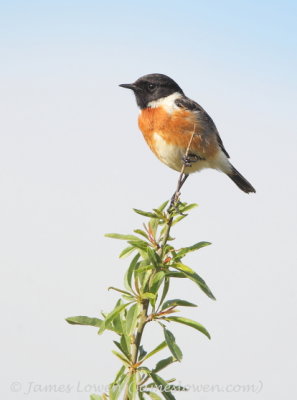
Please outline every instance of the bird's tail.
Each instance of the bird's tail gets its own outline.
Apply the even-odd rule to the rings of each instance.
[[[252,185],[236,170],[233,166],[231,166],[232,168],[230,173],[228,173],[228,175],[232,180],[240,189],[246,193],[256,192],[256,191]]]

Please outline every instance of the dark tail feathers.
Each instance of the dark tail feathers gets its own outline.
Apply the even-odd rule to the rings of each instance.
[[[253,187],[237,170],[232,166],[232,172],[227,175],[232,179],[232,180],[240,189],[246,193],[256,192],[256,191]]]

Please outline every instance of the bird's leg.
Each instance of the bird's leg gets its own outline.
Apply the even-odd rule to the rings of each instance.
[[[192,165],[192,163],[194,163],[200,160],[203,160],[203,158],[198,156],[199,155],[192,154],[188,154],[182,157],[183,164],[184,162],[185,167],[191,167]]]
[[[169,207],[169,209],[176,204],[178,200],[180,195],[180,191],[182,187],[189,175],[189,174],[182,173],[179,178],[177,188],[171,199]]]

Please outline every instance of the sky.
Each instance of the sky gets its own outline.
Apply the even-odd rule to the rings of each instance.
[[[190,177],[183,189],[182,200],[200,204],[174,232],[177,246],[189,245],[202,240],[211,241],[212,245],[188,257],[187,263],[204,277],[217,298],[216,302],[209,301],[191,282],[173,286],[170,294],[199,304],[199,308],[184,313],[205,325],[212,335],[211,341],[183,326],[175,326],[176,341],[184,352],[183,364],[174,366],[164,374],[166,378],[176,377],[180,384],[221,386],[221,390],[180,393],[178,399],[228,400],[293,398],[296,393],[296,249],[297,197],[295,164],[297,141],[296,129],[297,7],[294,1],[149,1],[13,1],[0,1],[0,242],[2,339],[1,344],[2,381],[0,392],[7,400],[38,399],[87,399],[93,385],[108,385],[120,365],[111,353],[113,336],[109,333],[99,337],[92,328],[70,326],[63,320],[70,315],[99,316],[100,312],[111,310],[118,296],[106,290],[110,286],[120,286],[129,261],[117,259],[123,244],[103,237],[106,232],[128,233],[141,226],[144,218],[133,213],[131,208],[152,209],[170,197],[175,188],[178,175],[159,162],[150,151],[137,127],[138,112],[133,94],[120,88],[117,84],[132,82],[144,74],[157,72],[169,75],[181,86],[186,94],[204,107],[214,120],[233,164],[256,188],[257,194],[245,195],[225,176],[215,171],[205,170]],[[160,343],[161,333],[151,327],[143,339],[148,347]],[[44,391],[47,385],[69,385],[69,391]],[[239,387],[245,384],[256,385],[260,393],[246,393]]]

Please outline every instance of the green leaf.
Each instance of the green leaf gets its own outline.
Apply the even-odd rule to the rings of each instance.
[[[132,305],[128,311],[127,313],[126,322],[126,331],[127,335],[131,335],[136,327],[137,322],[137,318],[139,314],[140,310],[139,304],[137,303],[133,305]]]
[[[141,298],[144,299],[150,299],[154,300],[156,296],[156,294],[150,293],[148,292],[144,292],[146,293],[141,294]]]
[[[131,291],[133,290],[131,285],[133,273],[135,269],[138,265],[138,260],[140,256],[140,254],[137,254],[132,260],[128,269],[126,273],[124,279],[125,288]]]
[[[102,396],[95,394],[91,394],[90,396],[90,400],[102,400]]]
[[[144,216],[151,218],[157,218],[159,217],[155,214],[151,212],[148,212],[141,210],[133,208],[133,211],[136,212],[136,213],[141,215]]]
[[[184,273],[180,272],[170,271],[165,273],[166,277],[173,278],[187,278],[187,277]]]
[[[139,349],[139,359],[145,358],[144,357],[147,353],[144,349],[142,344],[141,346],[140,344]]]
[[[159,361],[156,365],[152,372],[156,373],[165,368],[169,365],[175,362],[176,362],[176,358],[175,358],[171,356],[167,358]]]
[[[128,242],[132,247],[143,250],[147,251],[148,245],[148,243],[139,239],[138,237],[137,240],[129,241]]]
[[[179,250],[174,258],[177,259],[179,259],[185,256],[187,253],[195,251],[207,246],[211,244],[210,242],[206,242],[202,241],[202,242],[197,243],[191,246],[182,248],[183,249]]]
[[[152,400],[162,400],[162,398],[154,392],[149,392],[147,393]]]
[[[160,301],[159,306],[159,308],[166,297],[169,289],[170,284],[170,280],[167,276],[165,272],[164,286],[163,287],[162,295]]]
[[[126,369],[125,365],[123,365],[120,369],[116,375],[116,376],[112,384],[113,385],[117,384],[120,379],[124,373]]]
[[[149,238],[146,232],[140,229],[135,229],[134,232],[142,236],[147,239]]]
[[[158,265],[161,261],[161,260],[157,253],[149,247],[148,246],[147,253],[151,263],[156,267],[158,267]]]
[[[166,341],[165,341],[160,344],[153,350],[146,355],[141,361],[143,361],[149,358],[158,352],[162,350],[167,346]]]
[[[129,379],[129,375],[125,375],[127,376],[122,377],[120,381],[115,386],[111,386],[109,392],[110,396],[110,400],[117,400],[123,390]]]
[[[164,334],[167,345],[173,356],[179,361],[183,360],[182,359],[182,353],[178,345],[176,344],[174,335],[167,329],[164,326],[163,331],[164,329]]]
[[[197,307],[197,305],[193,303],[184,300],[178,299],[170,299],[172,300],[167,300],[167,301],[163,303],[161,310],[175,306],[180,306],[193,307]]]
[[[113,233],[109,233],[104,235],[105,237],[117,239],[122,240],[139,240],[139,238],[137,236],[133,235],[129,235]]]
[[[199,323],[193,320],[187,318],[174,316],[169,317],[163,318],[168,321],[170,321],[177,322],[182,324],[187,325],[199,331],[205,335],[210,339],[211,338],[209,333],[204,326],[203,326]]]
[[[127,256],[132,253],[132,252],[136,250],[137,249],[133,246],[129,246],[127,247],[120,253],[119,258],[123,258]]]
[[[130,337],[124,334],[121,335],[120,343],[125,355],[126,355],[129,360],[130,358],[130,354],[131,342]]]
[[[162,283],[165,276],[165,274],[163,271],[159,271],[154,275],[152,277],[150,285],[150,292],[156,294],[158,290]]]
[[[99,327],[100,328],[103,322],[101,319],[96,318],[92,318],[85,316],[76,316],[72,317],[66,318],[66,320],[69,324],[78,325],[86,325],[90,326]]]
[[[153,380],[158,387],[158,388],[161,392],[162,396],[167,400],[175,400],[175,398],[168,390],[168,383],[164,380],[158,375],[154,373],[151,373],[151,376]]]
[[[108,328],[108,327],[116,316],[120,314],[119,313],[129,305],[133,302],[128,302],[130,303],[120,304],[114,308],[114,310],[107,315],[100,328],[98,333],[100,334],[103,333],[104,330]]]
[[[189,267],[181,263],[177,263],[170,266],[184,273],[186,276],[188,278],[195,282],[206,295],[212,299],[215,300],[215,298],[211,291],[204,280],[193,270]]]
[[[119,342],[115,341],[113,341],[114,343],[118,348],[125,356],[126,357],[130,360],[130,356],[129,353],[126,352],[126,351]]]
[[[164,210],[166,207],[168,203],[168,200],[166,201],[165,202],[161,204],[162,205],[158,207],[159,212],[160,211],[164,211]]]
[[[135,373],[131,375],[130,374],[129,383],[128,381],[129,393],[129,400],[136,400],[137,390],[136,378],[136,374]]]
[[[112,350],[112,353],[118,357],[126,366],[129,366],[130,364],[129,360],[123,355],[119,353],[114,350]]]
[[[132,297],[134,296],[130,293],[121,289],[114,287],[109,287],[108,290],[113,290],[127,295],[128,296]]]

